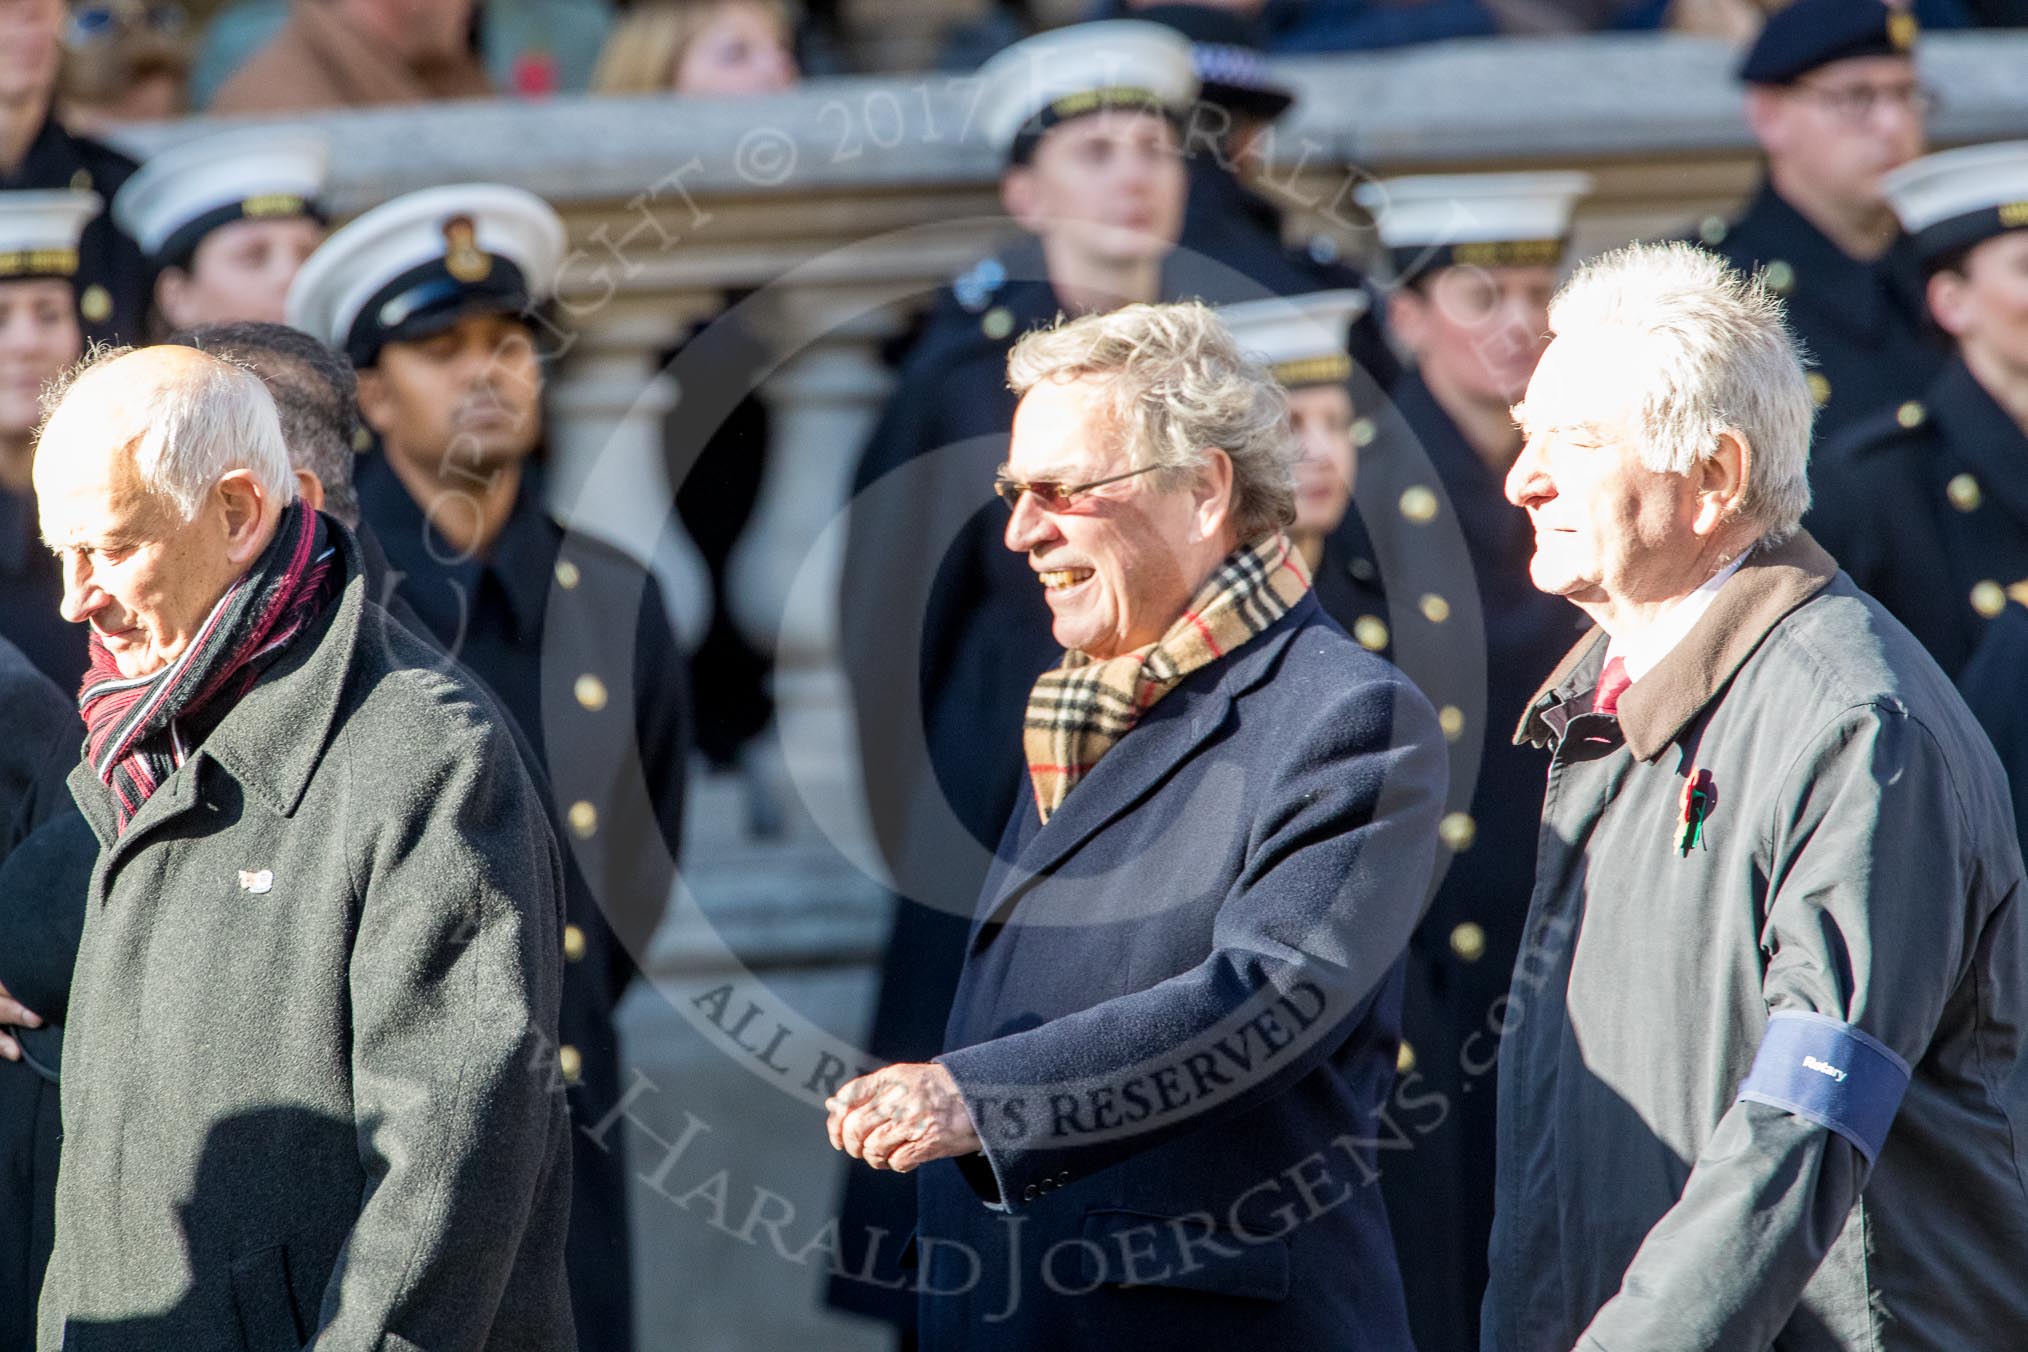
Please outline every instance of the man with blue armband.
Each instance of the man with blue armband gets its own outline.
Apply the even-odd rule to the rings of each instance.
[[[1483,1342],[1486,1352],[1802,1352],[2028,1348],[2028,1060],[2028,921],[2004,772],[1951,684],[1918,642],[1798,527],[1807,504],[1811,393],[1779,304],[1766,285],[1676,243],[1630,247],[1581,269],[1550,306],[1552,341],[1515,412],[1526,442],[1505,486],[1535,527],[1534,583],[1573,601],[1597,621],[1527,707],[1516,738],[1552,749],[1534,894],[1509,1000],[1488,1021],[1499,1060],[1498,1184]]]

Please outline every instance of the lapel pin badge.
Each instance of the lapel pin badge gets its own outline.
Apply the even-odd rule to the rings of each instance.
[[[258,871],[240,870],[238,874],[239,885],[245,891],[254,895],[265,895],[271,891],[274,880],[272,871],[267,868]]]

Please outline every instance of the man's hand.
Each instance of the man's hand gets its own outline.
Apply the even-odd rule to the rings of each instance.
[[[0,983],[0,1058],[18,1062],[23,1056],[18,1042],[4,1031],[6,1026],[17,1026],[31,1028],[40,1028],[44,1022],[40,1017],[11,997],[4,985]]]
[[[943,1066],[933,1063],[903,1063],[851,1080],[826,1101],[828,1133],[831,1145],[876,1168],[905,1173],[935,1159],[964,1155],[979,1150],[980,1142],[955,1081]]]

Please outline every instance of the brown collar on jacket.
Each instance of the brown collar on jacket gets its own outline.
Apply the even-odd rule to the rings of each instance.
[[[1627,688],[1618,705],[1618,724],[1630,750],[1640,759],[1652,762],[1720,691],[1782,619],[1824,587],[1837,572],[1837,564],[1805,531],[1799,530],[1787,542],[1775,547],[1756,546],[1753,554],[1720,589],[1715,600],[1682,640],[1647,674]],[[1595,625],[1569,652],[1527,706],[1514,735],[1515,744],[1552,745],[1558,737],[1541,715],[1594,685],[1603,654],[1603,631]]]

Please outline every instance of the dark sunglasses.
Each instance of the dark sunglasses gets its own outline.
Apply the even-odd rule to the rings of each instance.
[[[130,28],[143,27],[164,35],[175,35],[183,32],[187,19],[183,6],[173,3],[120,3],[116,0],[102,0],[77,6],[70,15],[65,38],[66,45],[76,48],[111,39]]]
[[[1077,485],[1069,485],[1057,480],[1020,481],[998,476],[993,483],[993,491],[1012,509],[1017,508],[1023,494],[1033,493],[1044,510],[1054,512],[1068,510],[1073,504],[1076,497],[1093,488],[1135,477],[1153,470],[1157,466],[1147,466],[1121,474]]]

